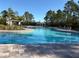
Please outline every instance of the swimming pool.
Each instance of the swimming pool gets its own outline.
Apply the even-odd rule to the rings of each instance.
[[[79,44],[79,33],[75,33],[65,32],[58,31],[52,28],[37,28],[35,29],[34,30],[34,31],[30,33],[23,34],[13,33],[0,33],[0,44],[43,44],[54,43],[58,44],[56,43],[61,44]]]

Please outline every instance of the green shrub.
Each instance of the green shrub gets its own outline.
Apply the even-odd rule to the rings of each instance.
[[[22,26],[12,25],[13,26],[7,25],[0,25],[0,30],[23,30],[23,27]]]

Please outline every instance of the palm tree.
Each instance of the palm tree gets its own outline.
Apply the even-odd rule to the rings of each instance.
[[[68,25],[71,29],[72,26],[72,24],[73,26],[75,22],[77,22],[78,15],[79,11],[79,6],[72,0],[68,1],[65,5],[64,12],[65,10],[66,18],[66,25]],[[74,21],[74,17],[75,15],[75,19]],[[68,23],[67,24],[67,22],[68,22]]]
[[[4,22],[5,25],[6,23],[7,20],[6,20],[8,16],[7,14],[9,13],[5,10],[4,10],[0,13],[2,14],[2,18]]]
[[[48,23],[49,23],[52,16],[52,10],[49,10],[46,14],[46,16],[44,18],[46,22],[46,25],[48,25]]]
[[[23,16],[24,20],[24,24],[25,23],[29,24],[31,21],[32,23],[32,21],[34,18],[32,14],[27,11],[28,12],[25,12]]]
[[[9,20],[11,20],[15,18],[15,14],[17,14],[10,8],[9,7],[7,12],[8,12],[7,16],[8,15]]]
[[[31,22],[34,18],[35,17],[31,14],[29,14],[29,19]]]

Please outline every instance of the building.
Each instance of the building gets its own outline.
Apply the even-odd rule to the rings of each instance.
[[[21,25],[21,21],[17,20],[8,20],[5,22],[9,25]]]

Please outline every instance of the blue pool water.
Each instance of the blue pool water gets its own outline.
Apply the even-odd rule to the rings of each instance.
[[[0,33],[0,44],[42,44],[55,43],[68,44],[79,44],[79,33],[73,33],[67,32],[63,32],[55,30],[52,28],[53,29],[49,28],[36,28],[38,29],[34,29],[34,31],[30,33],[21,34],[15,33]]]

